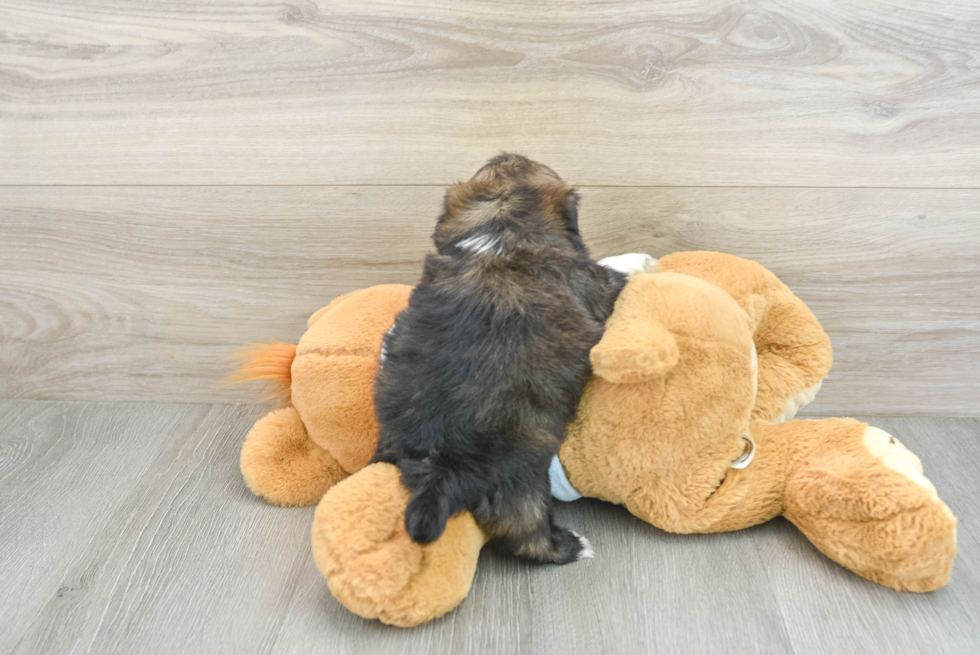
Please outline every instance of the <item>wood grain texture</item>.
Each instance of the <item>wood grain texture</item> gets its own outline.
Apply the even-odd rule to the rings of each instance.
[[[249,402],[254,389],[217,389],[230,364],[222,359],[233,349],[250,342],[276,339],[295,342],[304,331],[306,317],[338,294],[374,284],[416,282],[443,191],[439,187],[141,188],[7,188],[0,190],[0,398],[201,402]],[[582,231],[597,257],[639,250],[658,256],[679,250],[713,249],[757,260],[775,272],[814,310],[835,343],[835,368],[812,410],[819,413],[978,415],[980,384],[980,284],[980,190],[764,189],[653,189],[583,188]]]
[[[980,176],[980,4],[967,0],[926,3],[894,0],[842,3],[807,0],[735,3],[725,0],[646,2],[642,0],[567,2],[404,0],[157,2],[1,0],[0,13],[0,184],[446,184],[500,149],[516,149],[554,165],[576,183],[597,185],[870,186],[976,187]]]
[[[454,613],[418,629],[402,630],[357,618],[334,601],[315,567],[308,547],[312,510],[271,508],[249,494],[237,472],[237,451],[252,418],[244,408],[120,403],[51,403],[0,400],[0,617],[0,653],[334,653],[338,654],[506,653],[555,655],[565,653],[871,653],[969,654],[980,650],[980,628],[974,618],[980,599],[980,508],[975,502],[980,486],[969,465],[980,456],[980,422],[976,419],[874,419],[921,456],[927,473],[960,520],[959,555],[950,585],[932,594],[901,594],[862,580],[823,557],[789,522],[778,520],[740,532],[714,535],[670,535],[639,521],[620,508],[593,500],[560,505],[559,522],[589,535],[598,553],[594,560],[561,568],[533,566],[485,549],[471,594]]]
[[[184,427],[190,417],[208,412],[206,406],[186,406],[182,409],[147,406],[138,411],[123,407],[117,412],[93,405],[0,402],[0,532],[0,652],[8,652],[42,609],[51,600],[65,601],[88,589],[87,574],[73,580],[65,579],[65,571],[80,564],[78,555],[113,518],[119,506],[152,467],[165,442]],[[90,562],[89,576],[99,573],[106,562]],[[121,435],[139,435],[134,439],[124,439]]]
[[[0,541],[0,607],[11,619],[0,633],[0,653],[250,652],[282,622],[297,563],[309,559],[309,530],[313,510],[285,511],[255,502],[239,476],[237,451],[252,420],[248,411],[234,406],[16,403],[0,403],[0,434],[12,436],[15,444],[41,443],[36,456],[21,457],[14,476],[5,465],[2,479],[4,521]],[[33,525],[54,523],[60,518],[66,525],[61,531],[52,526],[38,535]],[[76,481],[74,486],[59,484],[63,478]]]

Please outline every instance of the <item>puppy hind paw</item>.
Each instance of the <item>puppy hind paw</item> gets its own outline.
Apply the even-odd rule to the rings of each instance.
[[[565,564],[593,558],[595,554],[591,543],[583,536],[571,530],[555,527],[553,534],[553,541],[556,554],[555,562],[559,564]]]
[[[582,535],[570,530],[571,534],[579,541],[581,548],[577,556],[576,561],[580,561],[583,559],[591,559],[595,557],[595,552],[589,540]]]

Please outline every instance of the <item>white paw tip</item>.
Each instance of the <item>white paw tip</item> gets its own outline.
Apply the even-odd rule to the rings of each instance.
[[[587,538],[573,531],[571,532],[580,542],[582,549],[578,555],[578,560],[587,559],[591,559],[595,557],[595,553],[593,547]]]

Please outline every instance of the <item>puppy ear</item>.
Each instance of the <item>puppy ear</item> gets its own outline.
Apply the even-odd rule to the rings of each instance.
[[[473,205],[480,197],[488,192],[490,187],[489,183],[485,181],[471,181],[465,182],[459,182],[450,187],[445,196],[443,213],[439,220],[441,222],[446,222],[456,218]]]
[[[625,319],[608,325],[603,337],[590,353],[590,358],[595,374],[607,381],[618,384],[641,383],[661,379],[677,364],[679,357],[678,345],[672,334],[658,322]]]
[[[567,226],[570,231],[577,233],[579,232],[578,217],[578,207],[579,197],[577,193],[572,190],[568,195],[566,201],[565,217]]]

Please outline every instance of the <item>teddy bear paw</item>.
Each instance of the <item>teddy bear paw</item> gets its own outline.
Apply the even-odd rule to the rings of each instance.
[[[918,457],[895,438],[883,430],[873,426],[868,426],[864,432],[864,444],[870,453],[890,469],[902,474],[917,485],[925,490],[933,501],[939,502],[938,492],[932,482],[924,476],[922,464]]]

